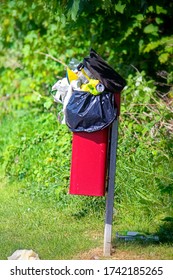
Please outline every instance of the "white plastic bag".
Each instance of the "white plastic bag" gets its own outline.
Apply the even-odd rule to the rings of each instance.
[[[25,250],[16,250],[12,255],[8,257],[8,260],[39,260],[39,257],[37,253],[36,254],[33,250],[29,250],[23,249]]]
[[[67,78],[62,78],[64,79],[58,81],[53,85],[52,90],[53,91],[57,90],[56,91],[56,93],[54,96],[54,101],[59,103],[63,104],[63,110],[62,108],[63,116],[63,120],[60,122],[63,124],[65,124],[65,110],[69,100],[74,90],[81,90],[80,87],[81,84],[80,80],[73,80],[69,85]]]

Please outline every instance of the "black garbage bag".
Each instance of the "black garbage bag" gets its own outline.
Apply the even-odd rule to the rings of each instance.
[[[126,83],[126,81],[111,67],[92,49],[90,51],[90,57],[88,57],[84,58],[83,63],[82,63],[91,73],[94,77],[94,78],[98,80],[105,86],[105,90],[106,90],[113,93],[118,92],[119,92],[125,87]]]
[[[94,95],[88,92],[84,91],[74,91],[70,98],[65,110],[65,115],[66,123],[69,128],[72,132],[92,132],[96,131],[101,130],[110,125],[116,117],[117,110],[114,106],[114,96],[108,92],[104,92],[98,95]]]

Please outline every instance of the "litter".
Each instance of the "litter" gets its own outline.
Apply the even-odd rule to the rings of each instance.
[[[8,260],[39,260],[39,258],[38,254],[33,251],[34,250],[28,250],[24,249],[22,250],[16,250],[12,255],[8,257]]]
[[[63,104],[65,97],[68,91],[69,85],[67,78],[63,78],[62,80],[58,80],[54,85],[53,84],[52,91],[55,91],[56,89],[56,94],[54,96],[54,101]]]
[[[84,58],[82,63],[77,63],[79,62],[73,58],[66,70],[66,77],[56,82],[52,87],[52,92],[57,91],[54,95],[54,101],[63,104],[62,112],[63,114],[62,124],[67,124],[70,130],[74,132],[84,131],[89,132],[97,131],[106,127],[112,123],[116,117],[117,109],[115,108],[114,97],[116,91],[120,92],[125,85],[125,80],[106,63],[92,48],[89,57]]]
[[[116,238],[119,239],[126,241],[135,241],[139,240],[146,241],[159,241],[159,237],[156,235],[148,235],[144,233],[140,232],[130,231],[121,231],[116,233]]]

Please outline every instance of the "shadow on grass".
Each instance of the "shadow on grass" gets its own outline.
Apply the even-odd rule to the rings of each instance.
[[[171,217],[166,217],[163,221],[163,222],[155,233],[146,233],[146,238],[141,238],[140,235],[133,238],[127,238],[115,237],[115,239],[113,241],[113,246],[118,243],[119,244],[123,244],[123,243],[127,245],[139,245],[143,247],[147,247],[147,246],[163,244],[173,245],[173,218]]]
[[[166,243],[173,244],[173,217],[167,217],[162,221],[165,222],[161,225],[160,226],[156,234],[157,234],[159,238],[159,242],[164,243]]]

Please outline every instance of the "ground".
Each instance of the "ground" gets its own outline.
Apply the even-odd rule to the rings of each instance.
[[[101,260],[105,259],[112,260],[158,260],[162,259],[161,254],[158,252],[153,252],[153,251],[146,253],[146,251],[138,253],[131,250],[113,249],[110,257],[104,257],[103,254],[103,248],[99,247],[97,248],[95,248],[81,254],[76,257],[76,259],[85,260]]]

